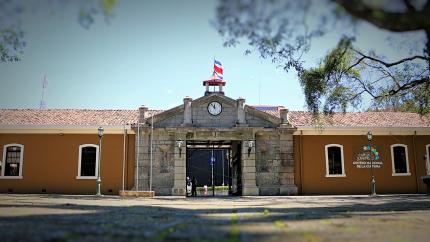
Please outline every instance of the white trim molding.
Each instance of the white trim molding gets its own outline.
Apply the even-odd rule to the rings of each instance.
[[[325,154],[326,172],[326,177],[346,177],[344,162],[344,156],[343,149],[343,145],[337,144],[328,144],[326,145],[325,146]],[[329,174],[329,166],[328,149],[330,147],[336,147],[340,148],[341,154],[341,160],[342,170],[342,174]]]
[[[372,129],[373,136],[374,135],[430,135],[430,127],[333,127],[328,126],[321,129],[313,126],[299,126],[293,135],[351,135],[366,136],[370,128]]]
[[[17,179],[23,179],[23,176],[0,176],[0,180]]]
[[[0,179],[23,179],[23,172],[22,174],[23,166],[24,147],[24,145],[20,144],[13,143],[9,144],[5,144],[3,147],[3,158],[1,164],[1,170]],[[18,176],[4,176],[6,164],[6,160],[7,148],[10,147],[20,147],[20,154],[19,171]]]
[[[98,166],[99,146],[94,144],[83,144],[79,146],[78,166],[78,172],[76,178],[77,179],[84,179],[82,180],[89,179],[97,179],[98,174],[98,170],[97,168]],[[92,147],[96,148],[96,155],[95,160],[96,158],[95,165],[95,176],[81,176],[81,163],[82,153],[82,149],[87,147]]]
[[[409,176],[411,175],[409,167],[408,146],[404,144],[392,144],[390,147],[391,151],[392,169],[392,176]],[[406,173],[396,173],[395,170],[394,151],[393,148],[395,147],[403,147],[405,150],[406,171]]]
[[[98,134],[98,128],[100,125],[96,126],[74,125],[0,125],[0,133],[11,134],[61,134]],[[124,134],[124,125],[101,125],[104,129],[104,134]],[[131,127],[131,125],[125,125],[125,129],[127,130],[129,134],[134,134],[134,131]]]
[[[430,144],[428,144],[424,147],[426,147],[426,161],[427,175],[430,175]]]

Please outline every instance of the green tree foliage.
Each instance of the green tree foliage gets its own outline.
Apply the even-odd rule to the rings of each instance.
[[[117,3],[117,0],[73,0],[75,1],[51,0],[25,1],[19,0],[14,1],[10,0],[0,0],[0,63],[15,62],[21,60],[26,45],[25,38],[25,33],[22,28],[22,24],[24,15],[33,13],[39,11],[50,11],[51,14],[61,12],[68,8],[76,9],[77,15],[77,21],[84,29],[89,29],[95,21],[95,16],[102,15],[107,23],[113,16],[113,10]]]
[[[415,111],[423,114],[430,113],[430,82],[429,78],[430,54],[430,2],[423,0],[364,1],[354,0],[318,0],[289,1],[275,0],[266,1],[260,0],[220,0],[214,25],[221,35],[226,38],[225,46],[233,46],[242,41],[246,41],[253,49],[244,52],[257,51],[261,57],[270,59],[274,63],[288,71],[292,69],[296,71],[304,92],[308,109],[314,112],[316,118],[319,112],[330,113],[336,111],[345,111],[349,108],[361,108],[364,103],[368,104],[367,99],[371,100],[370,109],[378,110]],[[368,50],[360,50],[354,47],[354,34],[353,30],[346,36],[342,37],[335,48],[328,51],[318,66],[306,69],[301,56],[309,50],[312,40],[324,35],[334,28],[347,30],[361,22],[367,22],[381,29],[394,32],[422,32],[426,35],[417,46],[422,46],[420,50],[411,49],[409,57],[389,62],[383,54]]]
[[[306,101],[310,110],[316,112],[320,109],[322,97],[325,97],[325,103],[323,107],[324,112],[326,113],[338,110],[346,111],[349,100],[354,100],[355,95],[355,90],[351,85],[350,80],[353,79],[360,78],[360,71],[356,68],[350,68],[354,54],[350,47],[352,42],[348,39],[344,37],[339,43],[336,48],[329,52],[320,65],[320,66],[300,72],[300,81],[305,93]]]

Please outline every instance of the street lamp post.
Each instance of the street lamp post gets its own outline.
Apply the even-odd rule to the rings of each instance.
[[[370,164],[371,174],[371,192],[370,196],[376,196],[376,182],[373,171],[373,165],[372,148],[371,143],[373,136],[371,131],[370,130],[367,134],[367,136],[369,143],[369,150],[371,165]]]
[[[101,127],[99,127],[98,130],[99,143],[98,162],[98,168],[97,166],[98,171],[96,183],[96,194],[97,196],[101,196],[101,168],[100,170],[101,164],[101,157],[102,141],[103,133],[104,129]]]

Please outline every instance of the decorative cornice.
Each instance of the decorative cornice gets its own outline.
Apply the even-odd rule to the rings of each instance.
[[[0,125],[0,133],[7,134],[98,134],[98,126],[77,126],[49,125]],[[120,126],[107,126],[101,125],[104,129],[104,134],[123,134],[125,128],[128,134],[134,134],[134,131],[132,130],[130,125]]]
[[[294,134],[295,135],[363,135],[367,135],[367,132],[371,130],[374,135],[430,135],[430,127],[324,127],[323,129],[319,129],[316,127],[312,127],[306,126],[308,127],[298,127]]]

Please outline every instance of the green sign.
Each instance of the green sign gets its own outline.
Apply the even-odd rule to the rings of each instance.
[[[362,169],[373,168],[382,168],[383,164],[382,159],[381,161],[379,153],[375,147],[373,147],[366,145],[368,146],[363,146],[360,151],[356,154],[355,159],[354,161],[353,159],[353,166],[356,168]]]

